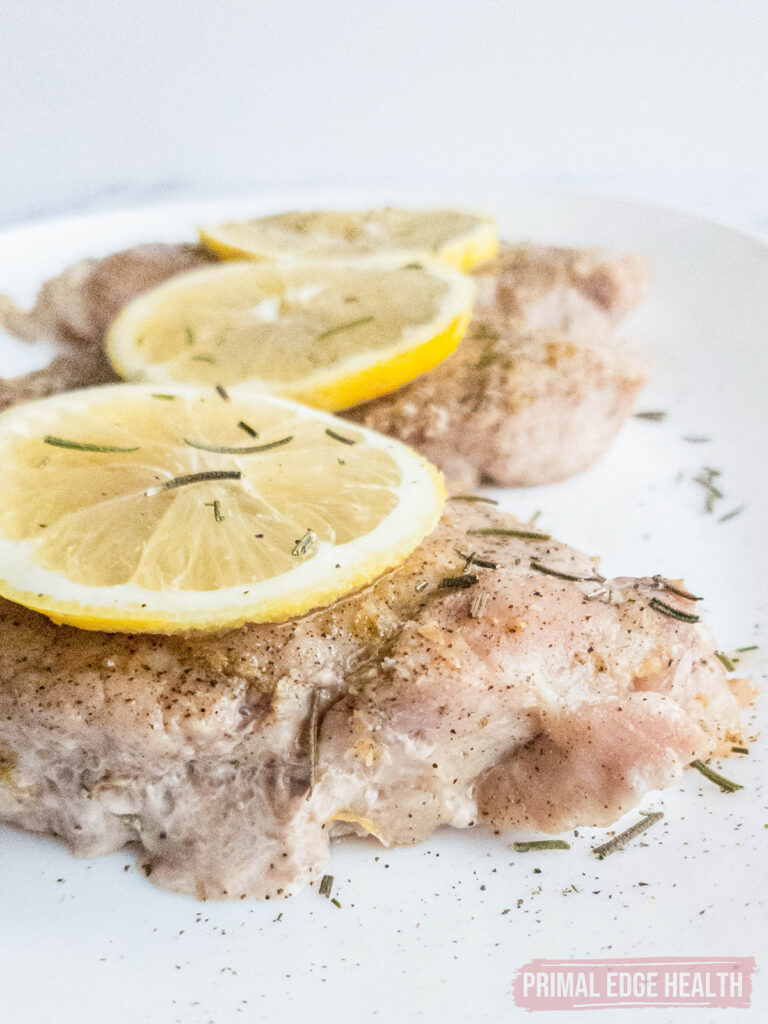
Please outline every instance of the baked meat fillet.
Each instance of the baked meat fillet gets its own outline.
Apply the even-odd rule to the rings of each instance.
[[[506,486],[526,486],[557,481],[588,468],[609,445],[629,414],[648,375],[648,365],[612,339],[615,327],[641,297],[646,274],[644,264],[635,257],[591,251],[525,245],[503,247],[497,259],[474,272],[479,282],[479,303],[466,338],[446,361],[404,387],[345,413],[349,418],[407,442],[435,462],[457,484],[471,487],[483,482]],[[157,244],[141,246],[101,259],[83,260],[43,286],[33,311],[23,314],[8,301],[0,313],[9,329],[24,337],[55,336],[63,350],[48,368],[18,379],[0,383],[0,407],[64,390],[117,379],[102,352],[108,326],[126,302],[164,280],[211,261],[202,248]]]
[[[603,580],[592,560],[486,504],[451,500],[438,527],[399,569],[329,607],[283,624],[250,625],[213,636],[118,635],[65,628],[17,605],[0,601],[0,819],[18,827],[58,836],[78,855],[105,854],[132,842],[153,883],[202,898],[276,897],[321,877],[332,837],[350,829],[371,833],[386,845],[416,843],[442,824],[558,832],[579,825],[607,825],[636,804],[647,790],[672,784],[691,760],[723,752],[740,739],[739,709],[708,631],[695,620],[695,603],[661,577]]]

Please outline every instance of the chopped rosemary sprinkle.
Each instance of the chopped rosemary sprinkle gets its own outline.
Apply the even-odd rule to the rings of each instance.
[[[317,336],[318,339],[324,339],[339,333],[373,321],[373,315],[369,315],[355,320],[340,324],[334,327],[328,329]]]
[[[322,876],[322,877],[318,891],[319,895],[328,897],[331,893],[334,881],[334,876],[326,874]]]
[[[749,752],[748,748],[737,746],[732,746],[730,751],[740,754],[748,754]]]
[[[565,573],[544,565],[533,558],[530,561],[530,567],[544,574],[568,581],[585,581],[604,582],[604,578],[600,576],[587,577]]]
[[[660,613],[683,622],[692,623],[696,623],[700,621],[700,617],[695,614],[685,612],[666,603],[653,596],[649,602],[649,606]]]
[[[621,849],[629,842],[664,818],[663,812],[641,812],[642,818],[633,825],[607,842],[592,849],[592,853],[602,860],[607,856]]]
[[[339,909],[342,909],[342,905],[338,899],[334,897],[330,899],[330,903]]]
[[[554,839],[552,840],[543,840],[514,842],[513,847],[516,852],[529,852],[541,850],[570,850],[570,845],[567,841]]]
[[[736,648],[736,653],[742,653],[750,651],[759,649],[758,645],[751,645],[744,647]]]
[[[305,555],[315,543],[316,539],[316,533],[309,528],[304,535],[296,541],[292,551],[292,556],[299,557]]]
[[[733,663],[729,657],[725,653],[718,651],[714,651],[715,655],[725,668],[727,672],[735,672],[735,667]]]
[[[695,601],[700,601],[702,598],[680,588],[676,587],[660,576],[654,576],[653,578],[659,588],[667,592],[688,600]]]
[[[341,435],[329,428],[326,428],[325,433],[330,437],[346,445],[353,445],[357,442],[354,439]]]
[[[423,264],[416,262],[412,262],[414,263],[409,263],[404,265],[401,269],[408,270],[412,269],[421,270],[423,269]]]
[[[681,437],[683,441],[690,443],[707,443],[711,441],[711,438],[707,436],[700,436],[689,435]]]
[[[731,793],[745,788],[740,784],[736,783],[728,779],[711,768],[704,762],[699,759],[690,762],[690,767],[694,768],[710,781],[716,784],[724,793]]]
[[[734,518],[742,513],[746,507],[745,504],[741,504],[741,505],[733,509],[719,518],[719,522],[723,523],[728,521]]]
[[[215,364],[216,360],[213,356],[209,354],[204,353],[189,357],[194,361],[198,361],[205,362],[211,364]]]
[[[237,426],[252,438],[258,438],[259,435],[257,431],[244,421],[240,420],[237,425]]]
[[[310,704],[309,731],[309,761],[310,773],[309,788],[307,798],[311,797],[315,787],[317,775],[318,741],[319,698],[317,689],[313,689]]]
[[[224,386],[218,383],[215,388],[218,395],[225,401],[230,401],[230,397]]]
[[[194,333],[190,327],[186,325],[185,330],[185,338],[187,345],[192,346],[195,342],[195,337]]]
[[[184,443],[193,448],[219,454],[235,454],[244,455],[264,452],[287,444],[294,439],[292,435],[286,437],[270,443],[256,446],[223,446],[209,445],[202,443],[197,443],[185,438]]]
[[[666,419],[667,415],[667,411],[643,411],[635,413],[635,418],[643,420],[654,421],[662,421]]]
[[[499,568],[498,563],[489,560],[478,558],[474,552],[467,555],[457,549],[454,549],[457,555],[465,560],[466,564],[463,571],[467,572],[472,565],[482,568],[495,569]]]
[[[470,606],[469,614],[471,618],[479,620],[483,618],[489,600],[489,596],[487,592],[481,592],[473,596]]]
[[[495,506],[499,504],[499,502],[493,499],[478,495],[464,494],[450,495],[447,500],[450,501],[459,501],[483,503],[487,503]]]
[[[715,486],[713,482],[715,478],[721,475],[720,471],[707,467],[703,467],[701,476],[693,477],[694,481],[706,489],[705,506],[705,512],[711,514],[714,509],[714,502],[724,497],[723,493]]]
[[[536,521],[537,521],[541,514],[541,509],[535,511],[528,521],[527,520],[528,525],[534,525]]]
[[[139,451],[139,446],[129,447],[125,447],[78,442],[65,439],[50,435],[46,435],[43,440],[45,444],[62,448],[82,451],[104,453],[124,453]]]
[[[241,471],[211,470],[181,476],[173,478],[160,485],[148,489],[145,493],[148,498],[164,490],[168,490],[195,483],[216,480],[239,480],[242,476]]]
[[[221,501],[217,499],[212,502],[206,502],[204,503],[206,507],[212,507],[215,521],[218,522],[224,522],[225,517],[221,511]]]
[[[175,395],[160,393],[153,393],[151,396],[152,398],[160,400],[176,400],[177,396]]]
[[[532,531],[502,528],[480,528],[478,529],[470,529],[466,531],[468,535],[477,536],[495,536],[535,540],[551,540],[550,534]]]
[[[441,580],[438,586],[438,590],[462,589],[466,589],[478,583],[479,579],[476,574],[466,573],[457,577],[447,577]]]

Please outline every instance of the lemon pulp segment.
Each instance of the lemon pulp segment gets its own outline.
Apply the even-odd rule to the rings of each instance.
[[[175,387],[161,393],[143,385],[117,385],[77,392],[21,406],[0,416],[0,447],[4,468],[4,492],[0,512],[0,593],[59,620],[88,628],[169,632],[177,629],[216,628],[248,621],[275,621],[328,602],[402,561],[435,525],[445,496],[438,473],[426,462],[400,443],[284,400],[237,391]]]
[[[241,384],[262,393],[277,394],[330,410],[345,408],[391,391],[444,359],[459,343],[468,322],[474,297],[474,285],[469,279],[437,262],[407,264],[380,260],[361,263],[285,264],[232,263],[185,273],[132,301],[111,326],[106,349],[115,368],[126,380],[206,384]]]

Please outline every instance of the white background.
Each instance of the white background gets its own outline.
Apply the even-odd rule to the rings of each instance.
[[[0,224],[150,201],[328,185],[458,184],[465,195],[535,185],[606,193],[685,207],[768,232],[768,4],[759,0],[474,0],[388,0],[384,2],[216,0],[0,0]],[[224,1022],[287,1019],[337,1019],[408,1019],[473,1019],[516,1020],[505,986],[512,970],[532,955],[714,953],[764,955],[765,892],[762,817],[744,829],[744,810],[761,813],[760,766],[751,760],[736,766],[756,794],[721,798],[692,779],[664,796],[669,824],[644,848],[594,866],[584,837],[574,858],[545,864],[544,892],[527,864],[510,869],[508,849],[460,836],[398,853],[398,879],[364,850],[341,850],[335,865],[343,914],[303,896],[286,905],[282,923],[269,905],[205,907],[154,891],[137,873],[123,874],[123,857],[76,863],[50,843],[2,830],[5,889],[0,902],[7,933],[0,939],[0,1016],[22,1021]],[[548,501],[549,524],[593,550],[604,535],[627,564],[678,567],[714,596],[711,614],[725,647],[751,642],[761,602],[732,568],[751,566],[765,504],[746,492],[760,481],[749,446],[759,401],[757,376],[743,383],[722,357],[722,339],[743,347],[746,321],[759,321],[748,287],[719,273],[717,245],[706,234],[687,237],[670,222],[670,248],[680,277],[660,275],[671,293],[691,262],[690,285],[658,315],[660,360],[667,349],[695,374],[659,373],[652,387],[678,389],[646,395],[650,407],[672,407],[675,415],[659,429],[664,457],[660,470],[647,424],[632,423],[610,455],[603,488],[641,461],[643,504],[654,530],[628,521],[622,534],[610,505],[587,520],[596,540],[558,518],[593,501],[595,476],[569,482],[571,502]],[[749,511],[731,524],[731,548],[698,513],[697,493],[672,490],[679,461],[689,452],[680,435],[714,430],[734,503],[748,497]],[[25,271],[19,245],[0,246],[0,289]],[[609,213],[579,222],[578,239],[619,229],[622,220]],[[62,262],[55,246],[42,244],[25,255],[35,267]],[[752,323],[749,366],[763,349],[763,325]],[[697,256],[720,287],[702,290]],[[675,501],[684,506],[679,528],[666,514]],[[765,1008],[763,972],[752,1020]],[[543,502],[539,494],[522,498],[527,515]],[[438,876],[432,858],[439,851],[450,876]],[[518,917],[498,910],[525,898]],[[581,891],[563,897],[563,887],[576,880]],[[735,326],[724,311],[734,295]],[[744,1021],[744,1010],[717,1019]],[[695,1011],[685,1021],[710,1022]],[[68,238],[73,250],[90,239]]]
[[[68,210],[103,209],[143,200],[252,191],[268,186],[439,181],[517,183],[553,181],[560,185],[670,203],[768,229],[768,5],[762,0],[379,0],[123,0],[117,4],[94,0],[3,0],[0,33],[0,224]]]

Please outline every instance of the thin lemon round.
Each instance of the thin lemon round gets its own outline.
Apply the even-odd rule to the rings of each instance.
[[[311,263],[229,263],[184,273],[130,302],[108,330],[107,351],[114,368],[125,380],[164,383],[243,385],[257,392],[290,398],[330,412],[345,409],[394,390],[438,364],[456,348],[467,326],[476,288],[470,278],[435,260],[405,263],[387,257],[362,261]]]
[[[484,214],[456,209],[419,209],[384,208],[365,211],[295,211],[243,221],[231,221],[216,226],[200,228],[199,235],[202,243],[220,258],[265,260],[286,259],[338,259],[388,253],[401,259],[426,254],[437,257],[463,272],[497,255],[499,245],[496,220]]]
[[[0,456],[3,466],[3,498],[0,508],[0,596],[82,629],[128,632],[216,630],[251,622],[280,621],[328,604],[401,563],[436,525],[446,498],[441,476],[432,465],[401,443],[290,401],[236,390],[172,387],[159,391],[145,385],[110,385],[66,394],[18,406],[0,415]]]

